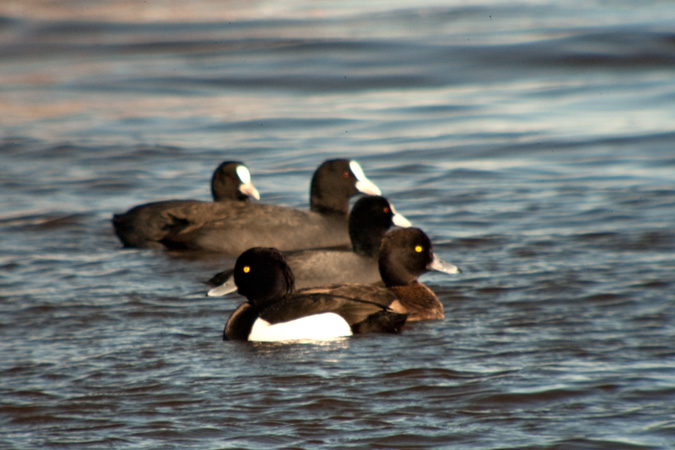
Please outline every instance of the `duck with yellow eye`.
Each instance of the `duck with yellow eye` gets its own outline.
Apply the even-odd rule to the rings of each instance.
[[[392,295],[387,289],[364,286],[359,297],[348,296],[328,289],[320,291],[294,291],[294,279],[293,274],[283,254],[275,248],[254,247],[242,253],[235,264],[234,278],[240,294],[246,297],[248,301],[237,308],[228,320],[223,333],[223,340],[237,340],[270,342],[320,340],[339,338],[359,334],[378,332],[396,333],[400,331],[407,318],[405,314],[395,313],[383,304],[391,300]],[[386,296],[378,302],[366,295],[373,293]]]
[[[383,285],[348,284],[323,288],[312,288],[295,291],[293,273],[283,254],[274,248],[252,248],[241,254],[235,265],[234,278],[239,293],[247,298],[248,302],[241,305],[233,312],[226,324],[223,335],[223,340],[278,341],[325,339],[375,332],[399,332],[407,320],[443,319],[443,305],[429,288],[418,281],[418,276],[429,270],[436,270],[448,273],[459,273],[458,267],[439,260],[433,252],[429,238],[418,228],[405,228],[389,231],[383,239],[378,263]]]
[[[381,303],[393,311],[407,315],[408,321],[435,320],[444,318],[444,307],[434,292],[427,286],[419,282],[418,277],[431,270],[451,274],[462,272],[454,265],[443,261],[434,254],[430,238],[419,228],[401,228],[388,231],[382,239],[378,261],[378,266],[381,279],[380,286],[384,283],[385,289],[391,295],[383,304],[384,295],[375,298],[373,294],[365,294],[363,285],[346,285],[330,290],[335,294],[347,296],[359,296],[363,298],[369,298]],[[298,292],[312,292],[311,288]]]
[[[434,292],[425,285],[419,282],[418,277],[424,273],[431,270],[452,274],[461,272],[456,266],[445,262],[438,258],[433,251],[432,244],[427,235],[419,228],[392,229],[384,237],[381,245],[379,261],[379,271],[385,285],[395,295],[396,300],[388,305],[393,311],[408,314],[408,321],[439,319],[445,318],[443,306]]]

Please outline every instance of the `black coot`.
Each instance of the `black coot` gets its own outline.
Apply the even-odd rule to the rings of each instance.
[[[316,171],[311,181],[310,211],[275,205],[255,203],[245,204],[231,202],[227,204],[218,203],[194,205],[185,208],[181,207],[162,213],[171,216],[173,221],[169,231],[162,240],[162,244],[171,249],[221,252],[235,257],[251,247],[274,247],[285,251],[313,248],[346,246],[350,243],[347,229],[349,197],[360,193],[379,195],[381,190],[366,178],[358,162],[342,159],[325,161]]]
[[[115,214],[112,220],[115,232],[118,237],[125,247],[137,247],[144,248],[163,247],[161,242],[169,233],[175,221],[172,215],[166,212],[174,210],[188,210],[195,205],[208,205],[212,203],[194,200],[168,200],[149,203],[137,206],[122,214]],[[250,198],[259,199],[259,193],[252,183],[249,169],[243,163],[236,161],[224,161],[213,173],[211,184],[212,197],[214,202],[247,204]]]

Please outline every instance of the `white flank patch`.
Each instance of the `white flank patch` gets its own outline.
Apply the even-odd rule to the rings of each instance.
[[[255,320],[249,338],[250,341],[274,342],[296,340],[322,340],[353,335],[352,334],[351,328],[342,317],[334,313],[324,313],[301,318],[288,322],[272,325],[268,322],[262,319]]]

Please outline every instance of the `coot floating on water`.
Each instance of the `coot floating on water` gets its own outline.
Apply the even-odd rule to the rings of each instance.
[[[349,198],[358,193],[380,195],[380,189],[367,179],[357,162],[343,159],[325,161],[315,172],[311,182],[309,211],[276,205],[256,203],[244,204],[231,202],[227,204],[217,203],[192,205],[187,208],[178,208],[162,212],[173,220],[169,231],[160,242],[169,249],[219,252],[235,256],[252,247],[274,247],[285,251],[350,245],[347,227]]]
[[[142,248],[163,247],[161,241],[167,236],[174,222],[173,217],[165,212],[178,209],[188,210],[194,205],[208,205],[212,202],[206,202],[194,200],[166,200],[139,205],[122,214],[115,214],[112,220],[116,234],[125,247],[138,247]],[[224,161],[213,173],[211,184],[211,191],[214,202],[220,202],[224,203],[233,202],[245,204],[252,198],[259,199],[259,193],[252,183],[249,169],[243,163],[236,161]]]

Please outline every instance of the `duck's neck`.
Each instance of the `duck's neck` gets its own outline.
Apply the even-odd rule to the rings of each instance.
[[[384,258],[381,254],[379,262],[379,270],[382,280],[387,287],[404,286],[410,285],[417,282],[417,276],[413,274],[402,264],[396,258]],[[388,260],[388,262],[384,264],[384,260]]]

